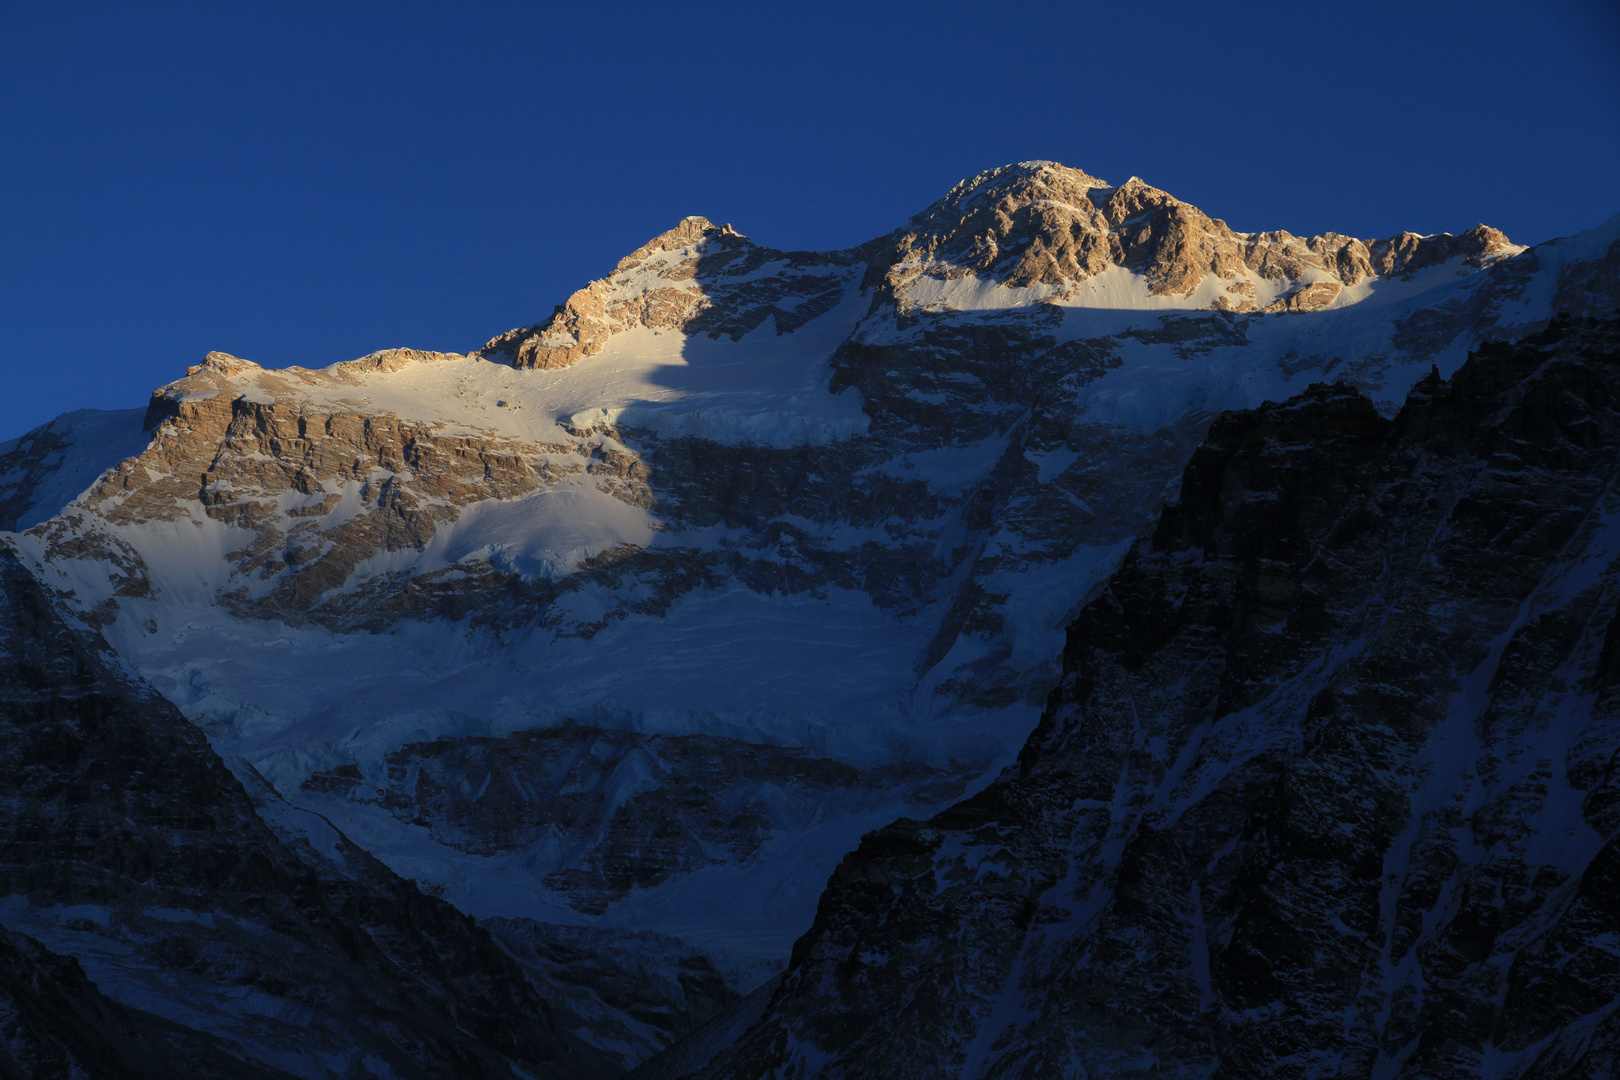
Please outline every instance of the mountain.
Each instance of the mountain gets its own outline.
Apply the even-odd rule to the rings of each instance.
[[[1431,373],[1390,419],[1354,388],[1319,384],[1284,402],[1221,415],[1184,472],[1178,496],[1069,627],[1063,677],[1017,761],[980,792],[925,821],[901,820],[869,835],[838,867],[780,986],[745,1034],[702,1061],[672,1053],[637,1077],[1559,1077],[1612,1076],[1620,1057],[1620,966],[1612,943],[1620,923],[1620,710],[1620,320],[1564,320],[1516,345],[1484,346],[1449,381]]]
[[[474,918],[568,1015],[566,1032],[626,1068],[710,1020],[777,975],[814,916],[829,873],[863,836],[900,818],[927,819],[977,792],[1016,756],[1061,674],[1065,627],[1126,556],[1223,409],[1250,409],[1332,380],[1388,416],[1431,370],[1448,378],[1480,343],[1537,333],[1556,315],[1612,315],[1620,296],[1620,222],[1528,249],[1481,225],[1465,234],[1368,239],[1239,232],[1135,178],[1115,188],[1078,170],[1032,161],[968,179],[895,232],[844,252],[780,252],[700,218],[687,218],[536,322],[461,355],[392,349],[320,370],[269,370],[217,351],[154,394],[145,411],[71,414],[0,448],[0,517],[30,574],[189,719],[289,836],[324,821],[381,864]]]

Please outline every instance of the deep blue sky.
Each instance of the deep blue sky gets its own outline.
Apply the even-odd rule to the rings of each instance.
[[[1620,210],[1620,16],[1597,0],[1196,4],[777,4],[89,3],[0,0],[0,440],[74,407],[132,407],[214,347],[272,366],[319,366],[397,344],[460,351],[546,314],[570,292],[688,213],[701,213],[778,247],[849,246],[897,226],[964,176],[1011,160],[1053,158],[1117,183],[1135,173],[1245,230],[1457,232],[1483,220],[1528,243],[1591,227]]]

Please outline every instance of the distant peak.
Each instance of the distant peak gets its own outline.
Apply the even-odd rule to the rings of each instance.
[[[620,261],[616,269],[622,271],[634,269],[650,258],[662,253],[676,251],[707,241],[718,241],[727,246],[751,243],[747,237],[735,230],[730,223],[718,226],[704,216],[692,215],[684,218],[673,228],[656,236]]]
[[[229,376],[249,371],[262,370],[259,364],[221,351],[210,351],[205,357],[202,363],[188,367],[187,372],[188,377],[206,371]]]
[[[946,196],[919,216],[926,216],[939,209],[975,206],[1002,200],[1019,205],[1042,198],[1057,197],[1061,199],[1083,198],[1091,189],[1111,187],[1108,183],[1081,170],[1050,161],[1033,160],[1002,166],[979,173],[956,184]]]
[[[1011,286],[1043,285],[1063,289],[1119,265],[1144,277],[1152,295],[1191,297],[1211,275],[1228,285],[1211,303],[1216,310],[1316,310],[1332,304],[1342,290],[1372,276],[1406,275],[1457,256],[1474,269],[1521,250],[1498,231],[1481,225],[1461,237],[1403,234],[1384,240],[1361,240],[1335,233],[1301,239],[1284,232],[1244,234],[1134,175],[1116,187],[1079,169],[1047,161],[1025,161],[984,171],[960,182],[910,222],[883,274],[896,291],[921,274],[945,280],[974,273]],[[1279,284],[1284,294],[1262,304],[1256,290],[1274,294]]]

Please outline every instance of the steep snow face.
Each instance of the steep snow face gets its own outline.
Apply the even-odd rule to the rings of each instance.
[[[838,868],[769,1005],[725,1040],[700,1040],[676,1055],[688,1080],[769,1076],[947,1078],[1088,1076],[1536,1078],[1611,1075],[1620,1056],[1620,968],[1613,953],[1620,903],[1620,320],[1560,320],[1520,344],[1482,347],[1451,380],[1424,378],[1392,420],[1349,387],[1320,385],[1287,402],[1220,416],[1185,471],[1178,496],[1070,627],[1062,680],[1017,762],[978,794],[928,821],[902,820],[871,835]]]
[[[112,411],[80,410],[66,414],[18,438],[0,444],[0,530],[25,530],[51,517],[89,487],[108,468],[145,450],[151,436],[144,430],[142,409]]]
[[[1012,757],[1056,678],[1064,625],[1149,519],[1218,408],[1253,406],[1325,379],[1348,381],[1390,408],[1433,364],[1449,374],[1475,344],[1579,303],[1612,305],[1613,243],[1620,227],[1517,254],[1488,237],[1321,243],[1230,230],[1138,182],[1115,188],[1042,164],[975,182],[973,205],[937,205],[900,232],[846,253],[781,253],[695,218],[653,241],[545,320],[464,355],[391,350],[322,370],[270,370],[217,352],[153,397],[139,454],[89,438],[61,458],[108,470],[56,516],[16,536],[33,569],[106,634],[125,659],[202,726],[233,766],[333,822],[395,868],[479,915],[655,929],[701,944],[742,988],[762,980],[810,920],[825,873],[865,830],[944,807]],[[1106,239],[1042,262],[1080,223]],[[726,763],[698,792],[684,781],[698,760]],[[1321,305],[1301,299],[1331,270],[1341,289]],[[977,213],[997,238],[995,257],[972,246]],[[44,489],[21,473],[13,492],[33,506]],[[1175,246],[1194,225],[1210,244]],[[1231,311],[1236,296],[1276,313]],[[1173,249],[1215,254],[1177,264]]]

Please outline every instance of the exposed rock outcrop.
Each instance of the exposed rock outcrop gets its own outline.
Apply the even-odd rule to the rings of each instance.
[[[820,253],[784,252],[756,245],[728,225],[718,226],[693,215],[618,262],[615,273],[576,292],[546,320],[529,327],[514,329],[489,341],[480,352],[489,358],[505,358],[516,367],[549,370],[568,366],[598,354],[613,336],[634,328],[740,338],[772,319],[777,334],[790,332],[837,306],[849,286],[848,269],[863,260],[861,251]]]
[[[140,409],[112,411],[85,410],[69,413],[0,446],[0,531],[24,530],[52,517],[88,487],[106,470],[125,458],[143,452],[150,440],[142,429]]]
[[[371,780],[355,765],[315,773],[302,785],[306,792],[383,806],[403,822],[428,829],[439,843],[477,855],[530,852],[530,870],[584,913],[599,914],[636,888],[650,888],[698,868],[728,862],[746,863],[772,834],[790,830],[795,821],[836,811],[836,804],[882,790],[908,804],[936,804],[961,793],[967,777],[924,766],[903,764],[867,769],[794,750],[714,736],[659,737],[570,723],[499,738],[475,737],[406,744],[387,757],[387,778]]]
[[[884,284],[898,296],[922,275],[952,279],[975,274],[1012,287],[1077,285],[1118,265],[1143,276],[1152,295],[1191,296],[1210,275],[1233,284],[1215,305],[1223,310],[1256,311],[1250,277],[1283,284],[1287,293],[1264,310],[1295,312],[1320,310],[1332,303],[1343,289],[1373,276],[1400,277],[1460,256],[1468,267],[1482,267],[1521,250],[1498,231],[1481,225],[1461,236],[1402,233],[1384,240],[1366,241],[1335,233],[1306,238],[1279,231],[1245,234],[1135,177],[1116,188],[1079,170],[1048,162],[1031,162],[994,169],[964,181],[916,218],[887,255]]]
[[[284,1080],[292,1074],[235,1057],[232,1044],[113,1001],[100,992],[73,958],[55,954],[31,938],[0,928],[0,1068],[6,1076],[38,1080],[69,1078],[89,1080],[167,1080],[178,1075],[207,1080]]]
[[[39,1076],[78,1063],[92,1075],[265,1075],[344,1076],[386,1070],[399,1077],[511,1077],[514,1063],[536,1076],[601,1076],[608,1067],[590,1048],[565,1035],[515,963],[466,917],[400,879],[316,818],[310,818],[312,835],[325,837],[326,855],[301,837],[279,835],[262,821],[242,786],[175,707],[129,678],[103,645],[68,623],[6,545],[0,547],[0,760],[10,781],[0,791],[0,919],[13,931],[0,940],[0,1000],[9,1000],[7,1042]],[[260,1063],[228,1070],[220,1063],[243,1058]]]
[[[33,504],[35,493],[73,443],[64,433],[53,430],[53,425],[45,425],[24,435],[0,459],[0,473],[10,481],[0,500],[0,528],[13,532]]]
[[[1575,321],[1519,343],[1484,347],[1450,381],[1429,377],[1391,420],[1351,389],[1321,385],[1285,403],[1221,416],[1185,471],[1180,496],[1070,627],[1063,679],[1015,766],[978,795],[925,822],[903,820],[872,834],[839,866],[763,1020],[690,1076],[1043,1077],[1077,1075],[1180,1077],[1593,1077],[1610,1075],[1620,1054],[1620,973],[1610,945],[1617,924],[1616,627],[1620,612],[1620,323]]]
[[[1073,286],[1117,266],[1143,276],[1151,294],[1191,297],[1211,274],[1230,285],[1211,305],[1221,310],[1258,311],[1249,277],[1282,284],[1284,294],[1263,310],[1295,312],[1325,309],[1345,287],[1373,276],[1401,277],[1456,257],[1476,269],[1522,250],[1498,231],[1481,225],[1460,236],[1406,233],[1370,242],[1334,233],[1302,239],[1283,231],[1243,234],[1134,176],[1117,188],[1078,170],[1045,161],[997,168],[964,181],[897,233],[845,252],[785,253],[756,245],[728,226],[691,216],[620,261],[614,273],[575,292],[548,320],[495,337],[480,351],[523,368],[554,370],[597,355],[612,337],[634,328],[740,337],[773,317],[778,333],[788,332],[839,304],[849,284],[839,270],[866,263],[865,287],[879,285],[905,309],[904,293],[923,276],[953,279],[975,274],[1008,286]]]
[[[596,930],[588,927],[548,925],[528,919],[494,918],[483,924],[560,1007],[578,1018],[577,1031],[600,1049],[605,1057],[628,1070],[739,1004],[738,994],[703,954],[680,940],[649,932]]]

